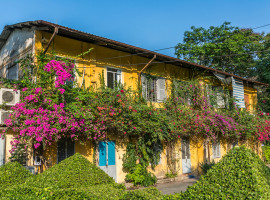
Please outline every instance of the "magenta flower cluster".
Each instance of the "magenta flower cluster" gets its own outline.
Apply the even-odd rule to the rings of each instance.
[[[45,71],[49,72],[50,73],[55,73],[56,77],[55,83],[55,87],[58,88],[62,85],[64,85],[66,81],[71,80],[73,80],[74,76],[73,78],[72,73],[74,68],[74,64],[72,64],[72,63],[68,65],[64,62],[60,61],[51,60],[46,66],[45,64]],[[63,93],[63,91],[59,91],[62,93]]]

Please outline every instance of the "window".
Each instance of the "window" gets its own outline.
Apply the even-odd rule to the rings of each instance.
[[[8,66],[7,73],[7,79],[14,80],[18,80],[18,65],[17,63],[13,65],[9,67]]]
[[[108,66],[107,71],[107,87],[112,88],[112,89],[116,87],[114,86],[117,86],[117,84],[121,83],[121,71],[120,69],[110,68]]]
[[[224,93],[223,87],[221,86],[213,86],[213,90],[215,95],[216,95],[216,102],[217,108],[225,108]]]
[[[164,78],[156,77],[147,77],[147,76],[143,74],[141,77],[142,89],[142,94],[145,99],[149,101],[158,102],[163,102],[165,99],[166,101],[166,87],[165,80]]]
[[[220,148],[220,142],[216,142],[212,144],[213,158],[215,159],[216,158],[220,158],[221,157]]]
[[[73,155],[74,155],[75,151],[75,145],[74,141],[73,141],[69,138],[64,138],[60,140],[59,140],[57,144],[57,161],[58,163],[67,158]]]

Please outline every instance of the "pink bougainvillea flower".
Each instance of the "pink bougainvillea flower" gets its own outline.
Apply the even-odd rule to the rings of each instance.
[[[41,137],[36,137],[36,141],[41,142],[43,138]]]
[[[35,145],[34,143],[34,148],[37,149],[40,145],[40,143],[36,143]]]
[[[61,91],[60,92],[62,95],[65,91],[65,89],[61,88],[57,90]]]
[[[133,127],[134,130],[136,130],[136,127]]]

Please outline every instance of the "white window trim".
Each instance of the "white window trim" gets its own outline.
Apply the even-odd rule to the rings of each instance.
[[[166,78],[157,76],[154,76],[155,80],[155,101],[148,99],[147,97],[147,93],[148,89],[146,87],[146,97],[144,97],[146,100],[150,102],[151,101],[151,102],[160,103],[164,102],[168,97],[166,83]],[[163,100],[158,99],[158,94],[159,90],[158,81],[160,79],[164,79],[165,83],[164,93],[165,93],[166,98]],[[148,83],[148,81],[146,85],[147,87]],[[146,78],[145,76],[146,80],[149,80]],[[141,77],[141,81],[142,83],[142,79]],[[144,74],[141,75],[144,76]]]
[[[215,142],[217,143],[212,143],[212,149],[213,159],[220,158],[221,158],[221,146],[219,141]],[[219,150],[219,155],[217,150],[217,148],[215,153],[214,149],[214,145],[216,145],[216,149],[218,146]]]
[[[104,76],[105,81],[104,79],[105,83],[106,87],[107,85],[107,76],[108,68],[115,69],[115,70],[119,70],[121,74],[121,79],[120,83],[123,84],[124,83],[123,70],[119,68],[109,66],[105,66],[106,72],[104,75]]]

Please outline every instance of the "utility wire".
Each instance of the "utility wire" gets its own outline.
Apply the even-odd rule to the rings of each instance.
[[[269,26],[270,24],[265,24],[267,25],[264,25],[253,28],[251,29],[256,29],[264,27]]]
[[[146,54],[151,52],[146,52],[147,51],[143,52],[132,54],[121,56],[109,57],[101,59],[97,59],[96,61],[101,61],[110,59],[119,58],[127,57],[137,55]],[[155,50],[151,51],[154,53],[157,51],[160,51],[174,48],[177,46],[172,46],[174,47],[169,47]]]
[[[151,52],[145,52],[147,51],[143,52],[132,54],[120,56],[110,57],[99,59],[95,60],[98,61],[100,61],[112,59],[119,58],[129,57],[132,56],[146,54]],[[177,46],[168,47],[155,50],[151,51],[154,53],[158,51],[166,50],[170,49],[175,48],[178,46],[176,45]],[[256,29],[268,26],[270,26],[270,24],[267,24],[253,28],[250,29]]]
[[[250,54],[262,52],[269,52],[270,54],[270,50],[266,50],[262,51],[255,51],[246,53],[236,54],[225,55],[217,56],[210,57],[208,58],[223,57],[238,56],[238,55],[240,56],[241,55]],[[156,61],[150,63],[152,64],[166,63],[170,63],[177,62],[177,60],[171,60],[167,61]],[[140,63],[128,64],[121,65],[123,64],[117,64],[117,66],[123,66],[121,67],[127,66],[140,65],[144,65],[148,63],[148,62],[144,63]],[[104,66],[104,64],[95,63],[97,62],[95,61],[91,61],[89,62],[93,62],[100,66]],[[93,68],[91,67],[76,67],[79,68]]]

